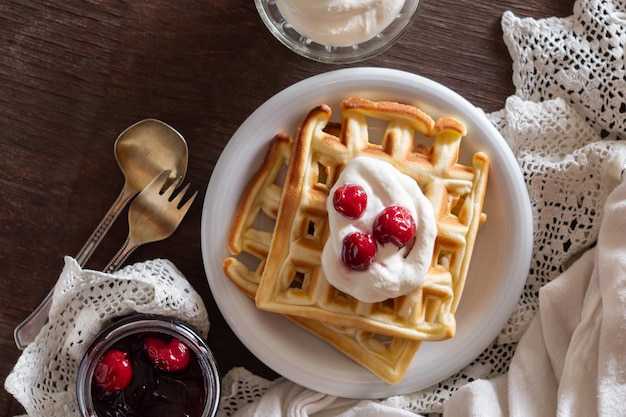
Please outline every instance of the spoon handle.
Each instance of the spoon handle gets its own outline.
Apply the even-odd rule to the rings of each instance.
[[[123,209],[136,193],[128,190],[126,185],[107,213],[87,241],[75,259],[80,266],[83,267]],[[53,288],[44,299],[30,315],[15,328],[14,333],[14,339],[17,347],[22,350],[34,340],[47,321],[52,302]],[[119,266],[126,258],[131,253],[128,253],[125,258],[121,259],[117,265]]]
[[[88,239],[78,254],[75,259],[82,268],[86,263],[102,240],[105,235],[124,208],[136,193],[131,191],[125,186],[120,194],[100,223]]]

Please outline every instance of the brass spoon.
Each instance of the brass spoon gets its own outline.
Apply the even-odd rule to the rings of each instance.
[[[76,257],[77,264],[84,266],[115,220],[131,199],[145,187],[150,181],[164,170],[171,170],[166,187],[185,176],[188,162],[188,148],[185,140],[175,129],[160,121],[153,119],[147,119],[136,123],[128,128],[120,134],[115,143],[115,155],[117,162],[125,177],[125,184],[120,194],[80,251]],[[54,291],[50,291],[40,305],[21,323],[14,329],[14,338],[18,348],[23,349],[33,341],[47,320]]]

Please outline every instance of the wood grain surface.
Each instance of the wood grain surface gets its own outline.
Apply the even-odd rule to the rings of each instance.
[[[0,2],[0,380],[2,386],[20,353],[13,343],[13,329],[40,302],[59,276],[65,255],[75,256],[119,193],[124,180],[113,155],[113,141],[126,127],[144,118],[158,118],[174,126],[187,140],[190,153],[187,180],[203,197],[214,166],[230,137],[249,114],[275,93],[309,76],[348,66],[370,66],[394,68],[419,74],[448,86],[488,113],[503,108],[506,97],[514,93],[511,59],[502,38],[500,22],[503,11],[510,10],[521,17],[569,16],[574,0],[424,0],[417,20],[396,45],[377,57],[352,65],[325,65],[295,55],[273,38],[260,20],[252,0],[182,0],[174,2],[159,0],[7,0]],[[202,198],[198,199],[178,231],[167,240],[139,248],[129,262],[161,257],[172,260],[202,295],[209,310],[212,326],[209,343],[223,372],[240,365],[266,378],[277,377],[239,342],[216,308],[204,273],[200,245]],[[88,264],[89,268],[102,268],[125,240],[127,224],[122,214]],[[11,416],[24,411],[4,389],[0,389],[0,416]]]

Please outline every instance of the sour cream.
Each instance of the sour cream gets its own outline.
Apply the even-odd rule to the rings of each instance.
[[[398,15],[404,4],[405,0],[276,0],[277,7],[286,20],[298,32],[314,42],[330,46],[351,46],[371,39],[387,27]]]
[[[359,157],[354,159],[345,167],[336,183],[330,192],[327,204],[330,234],[322,253],[322,267],[328,281],[336,288],[364,302],[377,302],[407,294],[421,284],[431,264],[437,230],[434,212],[431,204],[413,179],[399,171],[389,163],[368,157]],[[383,208],[394,205],[405,207],[411,214],[416,224],[416,238],[413,246],[399,249],[391,243],[384,245],[378,244],[378,252],[369,268],[364,271],[356,271],[347,267],[340,258],[344,237],[353,232],[372,233],[374,221]],[[345,184],[361,185],[368,195],[367,206],[361,217],[355,220],[345,217],[334,208],[332,200],[335,190]]]

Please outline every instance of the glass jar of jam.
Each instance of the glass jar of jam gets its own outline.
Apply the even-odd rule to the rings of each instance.
[[[83,417],[140,417],[145,416],[176,417],[213,417],[216,412],[220,394],[219,375],[214,358],[206,343],[192,328],[181,322],[167,318],[145,315],[135,315],[115,322],[98,336],[88,350],[80,365],[77,378],[77,396],[79,409]]]

